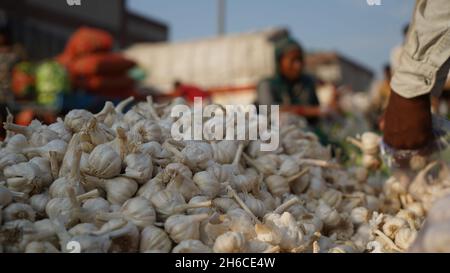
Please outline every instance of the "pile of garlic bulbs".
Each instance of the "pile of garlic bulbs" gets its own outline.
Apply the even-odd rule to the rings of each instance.
[[[408,189],[402,181],[392,178],[385,182],[377,176],[369,176],[369,169],[357,166],[345,170],[334,162],[329,149],[321,146],[316,136],[294,126],[283,128],[280,133],[280,148],[273,152],[260,152],[260,141],[177,141],[171,138],[171,127],[175,120],[170,115],[173,106],[186,103],[180,98],[166,104],[155,104],[149,96],[146,102],[141,102],[124,112],[133,99],[127,99],[115,106],[109,101],[101,112],[93,114],[85,110],[73,110],[53,124],[46,126],[35,120],[27,127],[14,125],[10,116],[4,126],[7,131],[7,136],[0,149],[0,252],[21,252],[36,253],[69,252],[74,242],[79,244],[81,252],[239,253],[312,252],[405,252],[413,242],[436,195],[450,191],[450,182],[445,164],[441,166],[442,175],[430,181],[427,174],[437,163],[429,166],[420,173]]]

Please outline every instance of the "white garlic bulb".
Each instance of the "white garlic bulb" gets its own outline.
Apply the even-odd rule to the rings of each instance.
[[[41,192],[44,187],[48,186],[49,182],[47,176],[41,170],[38,165],[31,162],[24,162],[14,165],[10,166],[4,169],[3,173],[6,179],[7,184],[9,189],[15,191],[22,192],[28,194],[32,194]]]
[[[169,253],[172,248],[172,243],[169,237],[164,230],[161,229],[154,226],[147,226],[141,231],[140,242],[140,253],[151,251],[160,251],[164,253]]]
[[[409,228],[402,228],[396,233],[395,237],[395,241],[394,241],[397,246],[404,250],[408,249],[412,244],[416,238],[417,236],[417,231]]]
[[[153,171],[152,159],[148,154],[140,153],[133,153],[126,156],[124,162],[126,166],[124,177],[125,176],[133,179],[140,184],[143,184],[151,178]]]
[[[240,208],[238,204],[233,199],[225,197],[217,197],[219,198],[215,198],[212,202],[213,206],[220,212],[225,213],[234,209],[238,209]]]
[[[385,219],[385,222],[382,228],[384,234],[393,239],[395,238],[395,236],[400,229],[404,227],[407,227],[408,224],[407,223],[404,219],[397,217],[387,217],[389,218]]]
[[[198,240],[200,236],[200,230],[199,232],[200,225],[200,221],[207,219],[209,216],[206,214],[202,214],[198,215],[173,215],[168,218],[167,219],[164,225],[166,231],[174,242],[179,243],[185,240],[193,239],[194,240]]]
[[[113,253],[133,253],[138,251],[140,238],[139,239],[140,234],[137,226],[130,222],[119,219],[113,219],[107,223],[102,226],[103,227],[93,234],[100,235],[106,235],[110,239],[111,243],[109,247],[108,252]]]
[[[221,185],[220,183],[215,176],[211,173],[207,171],[200,171],[202,172],[197,172],[193,177],[193,179],[192,179],[197,186],[203,194],[211,198],[213,198],[219,194]]]
[[[67,128],[74,132],[78,132],[81,131],[85,124],[87,124],[94,116],[93,114],[85,110],[72,110],[65,116],[64,121],[64,123]]]
[[[43,215],[45,212],[45,208],[47,204],[50,199],[48,192],[44,192],[44,193],[31,196],[29,201],[31,206],[36,213],[40,215]]]
[[[24,219],[24,220],[28,220],[34,222],[36,217],[36,213],[30,205],[21,203],[13,203],[8,206],[4,208],[2,213],[2,217],[5,222]]]
[[[206,196],[196,196],[189,200],[189,201],[187,205],[193,206],[195,206],[186,210],[187,214],[193,215],[194,214],[211,214],[213,213],[213,209],[209,206],[205,207],[194,207],[197,206],[199,203],[200,205],[205,204],[211,204],[211,200]]]
[[[8,139],[8,141],[5,146],[4,150],[5,152],[7,151],[20,154],[22,153],[22,149],[27,148],[29,145],[27,138],[22,134],[15,134],[15,135]]]
[[[155,211],[148,200],[144,198],[140,197],[136,197],[128,200],[123,204],[119,212],[113,213],[101,213],[97,214],[97,218],[105,220],[117,218],[120,218],[131,222],[140,228],[144,228],[153,224],[156,220],[156,215]]]
[[[27,158],[22,154],[21,153],[9,152],[3,150],[1,151],[2,155],[0,158],[0,170],[2,170],[7,167],[10,166],[27,161]]]
[[[25,253],[59,253],[59,251],[55,246],[48,242],[41,242],[36,241],[28,243],[25,249]]]
[[[264,202],[256,198],[250,194],[243,193],[238,195],[240,196],[240,197],[247,206],[252,212],[254,214],[258,217],[262,217],[266,214],[267,210]]]
[[[237,253],[244,252],[246,245],[246,241],[245,237],[242,233],[238,232],[228,232],[219,236],[216,240],[213,247],[213,251],[216,253]]]
[[[369,212],[367,208],[363,207],[356,207],[358,208],[354,208],[351,212],[351,219],[353,223],[353,224],[358,225],[365,223],[367,223],[369,219]]]
[[[30,158],[37,156],[39,156],[50,159],[49,158],[49,152],[55,152],[57,160],[60,162],[62,161],[66,151],[67,145],[68,144],[64,141],[59,139],[56,139],[49,142],[45,145],[40,147],[27,148],[23,149],[23,153],[27,155]]]
[[[5,123],[4,128],[9,131],[12,131],[16,133],[23,134],[27,139],[29,144],[33,147],[38,147],[46,145],[49,142],[53,140],[58,139],[58,134],[36,120],[33,120],[29,126],[22,126],[7,122]]]
[[[110,146],[107,144],[103,144],[95,147],[93,151],[90,153],[88,161],[89,161],[89,170],[86,172],[90,175],[100,178],[112,178],[120,174],[122,166],[122,161],[119,154]]]
[[[186,240],[184,241],[183,241],[173,248],[172,253],[212,253],[212,249],[205,245],[200,241],[198,240]]]
[[[106,213],[110,211],[110,203],[104,199],[100,197],[96,197],[98,198],[91,198],[83,202],[82,207],[82,208],[85,212],[87,212],[82,215],[80,215],[80,220],[85,223],[91,223],[100,224],[101,222],[96,217],[97,214],[102,213]]]
[[[99,231],[98,230],[97,226],[92,223],[81,223],[79,224],[78,224],[73,227],[68,231],[71,236],[89,235],[97,231]]]
[[[324,202],[321,199],[318,206],[316,210],[316,215],[328,226],[336,226],[340,223],[341,219],[341,217],[339,213],[336,209],[334,209],[329,206]]]
[[[307,172],[308,172],[308,168],[290,177],[285,178],[285,177],[278,175],[271,175],[267,177],[266,176],[265,183],[267,184],[268,188],[273,195],[278,196],[289,193],[290,191],[290,186],[289,184],[297,179],[303,175]]]
[[[137,196],[143,197],[149,200],[151,200],[152,196],[158,192],[164,190],[165,188],[162,178],[163,174],[162,172],[144,184],[140,187],[137,193]]]
[[[48,128],[58,134],[59,138],[67,143],[71,140],[72,136],[72,134],[69,129],[65,126],[64,121],[59,117],[58,117],[56,122],[49,125]]]
[[[0,185],[0,208],[4,207],[8,205],[12,202],[13,202],[14,197],[23,197],[24,194],[22,193],[12,191],[9,189],[5,187]]]
[[[85,178],[84,185],[89,188],[99,188],[103,189],[106,193],[108,201],[112,204],[116,204],[121,205],[133,196],[134,196],[138,188],[138,184],[133,180],[129,178],[119,176],[114,178],[108,179],[102,179],[95,177],[86,175]]]

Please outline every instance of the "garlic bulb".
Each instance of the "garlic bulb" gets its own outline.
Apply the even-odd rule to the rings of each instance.
[[[43,192],[45,193],[37,194],[36,194],[30,197],[30,204],[34,211],[39,215],[44,215],[45,211],[45,207],[46,207],[48,202],[50,199],[48,192]]]
[[[89,235],[97,231],[99,231],[98,230],[97,226],[91,223],[81,223],[79,224],[78,224],[73,227],[68,231],[71,236]]]
[[[64,121],[64,123],[67,128],[74,132],[78,132],[81,131],[85,124],[86,124],[95,117],[94,116],[93,114],[85,110],[72,110],[65,116]]]
[[[87,170],[87,174],[101,178],[112,178],[120,174],[122,166],[122,161],[119,154],[108,144],[103,144],[95,147],[93,151],[90,153],[88,161],[89,161],[89,170]]]
[[[4,126],[5,130],[12,131],[16,133],[23,134],[27,139],[29,144],[34,147],[38,147],[46,145],[50,141],[58,139],[58,134],[36,120],[33,120],[29,126],[22,126],[6,122]]]
[[[209,216],[206,214],[202,214],[198,215],[173,215],[168,218],[167,219],[164,225],[166,231],[174,242],[179,243],[185,240],[193,239],[194,240],[198,240],[200,236],[200,230],[199,232],[200,225],[200,221],[207,219]]]
[[[0,208],[5,207],[10,204],[13,200],[14,197],[23,197],[23,194],[21,193],[12,191],[5,187],[0,185]]]
[[[358,225],[360,224],[367,223],[369,219],[369,212],[367,208],[363,207],[356,207],[358,208],[354,208],[351,212],[351,219],[353,223],[353,224]]]
[[[289,193],[290,191],[289,183],[294,181],[307,172],[308,172],[308,168],[292,176],[287,178],[277,175],[271,175],[266,178],[265,181],[271,193],[276,196],[280,196],[284,194]]]
[[[225,197],[217,197],[219,198],[215,198],[212,202],[213,206],[220,212],[225,213],[234,209],[236,209],[240,208],[239,206],[233,199]]]
[[[59,251],[55,246],[48,242],[39,242],[36,241],[28,243],[25,249],[25,253],[59,253]]]
[[[103,189],[106,193],[107,199],[111,204],[116,204],[121,205],[133,196],[134,196],[136,192],[138,187],[137,183],[133,180],[125,177],[117,177],[109,179],[102,179],[95,177],[86,175],[85,178],[84,185],[88,188],[99,188]]]
[[[140,252],[156,251],[160,251],[164,253],[169,253],[172,248],[172,243],[165,231],[159,228],[152,226],[147,226],[141,231],[140,248]]]
[[[4,174],[8,186],[11,190],[21,192],[28,194],[32,194],[41,192],[43,188],[47,186],[52,181],[48,181],[48,178],[45,173],[42,172],[38,165],[31,162],[24,162],[14,165],[10,166],[4,169]]]
[[[99,230],[92,233],[96,235],[101,235],[105,236],[110,239],[110,245],[108,249],[108,253],[132,253],[137,251],[139,246],[139,238],[140,234],[138,229],[133,223],[119,219],[113,219],[107,223],[102,226]]]
[[[28,155],[27,156],[31,158],[35,156],[40,156],[49,159],[49,155],[50,151],[55,152],[56,158],[60,163],[62,161],[66,151],[67,145],[68,144],[64,141],[59,139],[56,139],[49,142],[45,145],[40,147],[27,148],[23,149],[23,153]]]
[[[22,153],[22,149],[27,148],[29,145],[27,138],[22,134],[15,134],[15,135],[8,139],[8,141],[4,149],[5,152],[12,152],[16,154],[20,154]]]
[[[207,171],[203,171],[195,174],[192,179],[197,186],[203,194],[211,198],[213,198],[219,194],[221,185],[217,178]]]
[[[5,222],[24,219],[24,220],[28,220],[34,222],[36,217],[36,213],[30,205],[21,203],[13,203],[8,206],[4,208],[2,213],[2,217]]]
[[[76,149],[73,153],[74,158],[72,161],[73,164],[70,173],[55,180],[51,185],[49,189],[49,193],[51,197],[62,197],[66,196],[68,188],[73,188],[76,194],[81,194],[85,192],[83,187],[81,183],[82,181],[80,170],[80,164],[82,153],[80,149]]]
[[[155,209],[157,213],[157,218],[162,221],[166,220],[169,216],[180,213],[189,209],[207,207],[211,206],[211,200],[207,201],[198,203],[190,204],[186,204],[184,198],[180,193],[169,190],[166,189],[157,193],[151,198],[151,202]]]
[[[240,196],[243,201],[252,212],[252,213],[258,217],[262,217],[266,214],[267,210],[264,202],[254,197],[250,194],[241,193]]]
[[[56,122],[49,125],[48,128],[58,134],[59,138],[67,143],[71,140],[72,136],[72,134],[69,130],[65,125],[63,120],[59,117],[58,117]]]
[[[140,187],[137,193],[137,196],[143,197],[149,200],[151,200],[152,196],[158,192],[163,190],[165,187],[163,183],[163,173],[159,173],[158,175],[147,182]]]
[[[212,251],[208,246],[204,245],[201,241],[197,240],[187,240],[183,241],[173,248],[172,253],[212,253]]]
[[[339,212],[329,206],[324,202],[320,199],[319,204],[319,205],[316,210],[316,215],[328,226],[332,226],[330,227],[336,226],[340,223],[341,219]]]
[[[124,177],[125,176],[133,179],[140,184],[143,184],[151,178],[153,170],[152,159],[148,154],[142,153],[133,153],[126,156],[124,162],[126,166]]]
[[[406,227],[407,227],[407,223],[404,219],[397,217],[390,217],[386,219],[384,224],[382,228],[383,229],[383,233],[385,234],[392,239],[394,239],[397,233],[401,228]]]
[[[109,202],[104,199],[100,197],[96,197],[98,198],[91,198],[85,201],[82,205],[82,209],[86,212],[82,215],[80,215],[80,220],[85,223],[94,223],[98,225],[103,222],[97,220],[96,215],[100,213],[106,213],[110,211],[110,206]]]
[[[246,241],[245,237],[242,233],[236,232],[228,232],[219,236],[216,240],[213,247],[213,251],[216,253],[237,253],[244,252],[246,245]]]
[[[302,244],[304,238],[304,234],[299,228],[293,216],[289,212],[285,212],[281,215],[272,213],[267,214],[264,219],[264,225],[258,224],[256,226],[256,231],[258,239],[265,242],[276,245],[279,245],[281,249],[290,250],[295,248]]]
[[[10,166],[27,161],[27,159],[23,154],[10,152],[4,152],[4,154],[2,150],[2,155],[0,158],[0,170],[2,170],[7,167]]]
[[[119,212],[113,213],[103,213],[97,214],[97,218],[105,220],[109,219],[120,218],[131,222],[140,228],[144,228],[147,226],[153,225],[156,219],[156,215],[155,211],[148,200],[141,197],[137,197],[132,199],[127,200],[122,206]]]
[[[186,210],[187,214],[193,215],[194,214],[211,214],[213,213],[213,209],[210,206],[206,207],[194,207],[197,206],[199,203],[200,205],[205,204],[211,204],[211,200],[206,196],[196,196],[189,200],[189,201],[187,205],[191,206],[195,206]]]
[[[416,238],[417,236],[417,232],[408,228],[402,228],[396,233],[395,238],[395,244],[404,250],[408,249],[412,244]]]
[[[101,123],[97,123],[99,122],[94,118],[93,118],[86,124],[82,131],[87,138],[87,139],[91,144],[95,146],[103,144],[110,141],[114,139],[114,135],[112,131],[107,127]]]

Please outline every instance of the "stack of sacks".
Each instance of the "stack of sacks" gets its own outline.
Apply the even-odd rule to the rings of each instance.
[[[65,64],[70,72],[72,84],[76,88],[80,88],[88,91],[93,94],[116,98],[119,97],[126,97],[132,95],[134,86],[134,82],[127,74],[128,70],[135,66],[134,62],[125,58],[121,55],[116,53],[112,53],[113,39],[110,34],[104,31],[91,28],[83,27],[76,31],[69,41],[63,54],[57,57],[59,62]]]

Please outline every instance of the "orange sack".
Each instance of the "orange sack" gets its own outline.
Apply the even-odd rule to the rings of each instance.
[[[135,66],[136,63],[124,57],[120,54],[110,53],[98,53],[96,54],[88,55],[80,58],[74,61],[70,66],[71,73],[77,76],[100,75],[114,75],[126,73],[126,71]]]
[[[87,27],[81,27],[72,35],[68,42],[66,46],[65,53],[73,57],[80,57],[80,56],[96,52],[108,52],[112,50],[113,44],[113,37],[107,32],[99,29]]]

